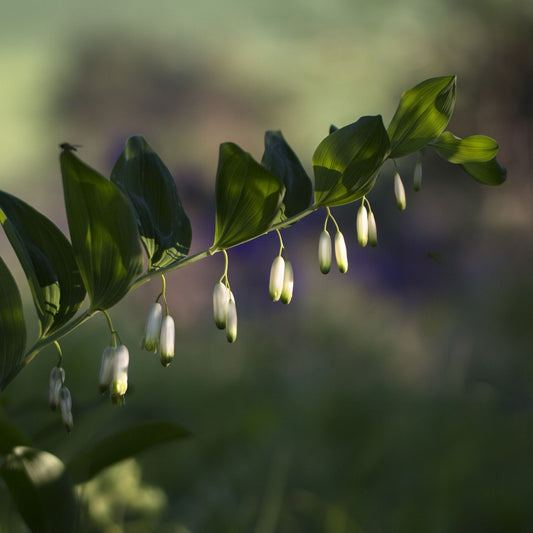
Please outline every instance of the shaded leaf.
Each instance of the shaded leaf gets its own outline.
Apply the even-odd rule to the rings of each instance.
[[[131,201],[136,212],[140,235],[149,259],[149,269],[155,269],[167,266],[188,254],[191,241],[191,225],[180,200],[174,179],[168,169],[142,136],[132,136],[126,142],[124,150],[117,161],[111,174],[111,181],[118,185]]]
[[[128,199],[120,189],[77,158],[71,150],[63,150],[60,159],[68,223],[75,256],[89,296],[91,310],[106,309],[115,304],[125,296],[136,278],[143,270],[142,250],[133,209]]]
[[[219,159],[216,182],[216,224],[213,248],[227,248],[249,240],[262,234],[267,230],[278,215],[285,191],[285,187],[281,180],[257,162],[248,154],[235,144],[231,143],[223,143],[220,147]]]
[[[432,140],[440,135],[448,123],[454,108],[455,100],[456,76],[445,76],[428,79],[422,82],[411,89],[403,93],[397,109],[387,130],[390,139],[391,149],[390,158],[397,158],[419,150]]]
[[[6,458],[5,462],[0,469],[1,474],[21,515],[32,532],[37,533],[67,533],[76,531],[78,512],[72,481],[62,462],[55,456],[47,452],[23,446],[17,446]]]
[[[267,131],[265,134],[265,150],[262,159],[262,165],[283,181],[286,190],[280,210],[279,219],[281,221],[296,215],[310,206],[313,190],[311,181],[298,158],[286,141],[280,131]]]
[[[22,445],[27,446],[31,445],[32,442],[29,436],[18,426],[9,422],[1,417],[0,419],[0,455],[8,455],[14,447]]]
[[[80,307],[86,293],[70,242],[63,234],[49,219],[21,200],[0,190],[0,220],[27,277],[40,323],[40,337],[53,332],[68,321]]]
[[[483,184],[493,186],[500,185],[505,182],[507,175],[506,169],[500,165],[496,158],[494,158],[489,161],[480,163],[476,162],[462,164],[461,168],[477,181]]]
[[[382,165],[389,152],[389,140],[380,115],[377,116],[366,116],[351,124],[334,131],[321,142],[315,151],[313,157],[313,166],[315,177],[315,206],[329,206],[345,204],[356,200],[367,194],[372,188]]]
[[[68,467],[71,474],[76,483],[86,482],[106,467],[160,444],[182,439],[188,437],[190,433],[176,424],[168,422],[150,422],[123,430],[116,434],[103,440],[77,456],[69,462]]]
[[[436,149],[440,156],[452,163],[486,162],[494,158],[498,152],[499,146],[495,140],[489,137],[481,135],[470,136],[462,139],[454,135],[450,132],[444,132],[436,139],[429,144]]]
[[[9,270],[2,259],[0,257],[0,388],[4,388],[20,369],[23,361],[26,342],[26,329],[24,319],[22,301],[15,281]]]

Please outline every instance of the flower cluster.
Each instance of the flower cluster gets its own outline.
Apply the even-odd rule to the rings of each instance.
[[[294,283],[294,274],[291,262],[286,260],[279,254],[273,261],[270,272],[269,291],[270,297],[273,302],[280,301],[285,304],[289,304],[292,299]]]
[[[71,395],[69,389],[64,385],[65,377],[65,370],[60,366],[56,366],[51,369],[49,380],[49,404],[51,409],[55,411],[59,407],[60,409],[62,421],[69,433],[73,427],[72,404]]]
[[[236,340],[237,334],[237,314],[235,298],[229,287],[229,284],[225,284],[222,280],[215,285],[213,293],[213,307],[215,324],[218,329],[225,330],[228,342],[232,343]]]
[[[159,352],[160,360],[163,366],[168,366],[172,361],[174,356],[175,336],[175,325],[174,320],[168,312],[168,308],[166,305],[166,313],[163,317],[163,310],[161,304],[156,302],[150,306],[146,322],[144,335],[141,343],[143,348],[148,351],[155,353]]]
[[[129,351],[125,345],[121,344],[117,346],[107,346],[104,350],[102,356],[99,375],[99,392],[103,395],[109,392],[112,402],[120,405],[124,403],[124,399],[128,386]]]

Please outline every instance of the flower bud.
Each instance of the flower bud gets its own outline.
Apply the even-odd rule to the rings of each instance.
[[[160,358],[162,365],[166,367],[171,363],[174,356],[175,332],[175,324],[173,319],[170,315],[166,315],[162,320],[160,341],[159,345],[160,349]]]
[[[123,397],[127,390],[128,384],[129,351],[125,345],[119,345],[115,350],[113,359],[112,382],[112,391],[111,393],[113,397]]]
[[[104,349],[102,356],[99,374],[99,392],[104,395],[108,390],[112,379],[113,371],[113,359],[115,348],[111,346],[109,346]]]
[[[334,241],[335,255],[336,261],[340,272],[345,273],[348,269],[348,264],[347,251],[345,241],[343,234],[338,230],[335,235]]]
[[[421,189],[422,175],[422,165],[420,160],[417,160],[414,171],[413,182],[413,187],[415,191],[419,191]]]
[[[213,299],[214,317],[217,328],[221,329],[225,329],[226,325],[226,319],[228,307],[229,299],[229,292],[225,284],[218,282],[215,286],[213,293]]]
[[[142,341],[142,349],[156,353],[158,349],[158,346],[160,333],[162,318],[162,306],[157,302],[152,304],[148,313],[146,322],[144,335]]]
[[[228,342],[232,343],[236,340],[237,334],[237,316],[236,305],[233,293],[230,290],[230,296],[227,309],[226,322],[226,335]]]
[[[283,282],[283,286],[281,294],[281,300],[283,304],[289,304],[292,298],[293,292],[294,280],[294,276],[293,269],[291,264],[289,260],[285,261]]]
[[[60,398],[60,390],[63,384],[65,377],[65,373],[63,368],[55,366],[51,369],[49,380],[49,405],[52,410],[54,410],[58,407]]]
[[[332,246],[330,236],[327,230],[324,229],[321,233],[319,239],[319,247],[318,252],[320,269],[323,274],[327,274],[330,270],[331,266]]]
[[[406,199],[404,186],[400,176],[397,171],[394,176],[394,189],[398,210],[405,210],[406,206]]]
[[[362,203],[358,211],[356,219],[356,224],[357,236],[360,246],[365,247],[368,242],[368,215],[367,210],[363,203]]]
[[[374,215],[372,211],[370,211],[368,215],[368,240],[371,246],[373,247],[377,246],[378,241],[377,238],[377,228],[375,219]]]
[[[279,300],[281,296],[283,285],[285,269],[285,262],[282,256],[277,256],[274,260],[271,267],[270,274],[269,290],[270,296],[273,302],[275,302]]]
[[[72,429],[73,425],[73,419],[71,410],[72,406],[71,394],[68,388],[63,386],[59,392],[59,404],[61,412],[62,421],[66,428],[69,433]]]

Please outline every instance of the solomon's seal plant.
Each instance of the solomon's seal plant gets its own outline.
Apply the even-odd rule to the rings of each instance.
[[[318,209],[325,209],[326,216],[318,247],[319,267],[324,274],[330,271],[333,245],[327,227],[329,220],[335,225],[334,244],[335,257],[340,273],[348,270],[346,243],[331,210],[336,206],[361,202],[355,216],[355,230],[360,246],[377,244],[376,222],[368,198],[387,160],[393,160],[395,202],[402,211],[406,206],[406,193],[395,160],[430,148],[484,185],[500,185],[507,175],[496,159],[498,143],[482,134],[461,138],[445,130],[455,105],[456,76],[443,76],[423,81],[403,94],[391,122],[386,127],[381,116],[364,116],[342,128],[331,126],[329,134],[317,145],[312,158],[313,180],[280,131],[266,131],[265,148],[260,162],[231,141],[221,144],[215,185],[216,207],[213,243],[207,249],[190,256],[191,226],[170,171],[142,136],[129,137],[108,179],[80,159],[75,145],[61,143],[60,166],[70,239],[65,236],[48,218],[20,199],[0,190],[0,221],[26,276],[37,314],[39,334],[27,348],[26,327],[19,289],[5,262],[0,258],[0,386],[3,390],[40,351],[53,343],[60,353],[60,361],[50,374],[50,406],[60,407],[65,426],[72,428],[71,398],[64,384],[63,359],[70,361],[74,354],[61,355],[59,341],[90,318],[103,313],[108,323],[112,339],[103,349],[99,375],[95,367],[95,378],[101,392],[110,394],[113,403],[122,404],[127,390],[130,352],[113,327],[108,311],[131,291],[154,278],[161,278],[164,287],[148,310],[142,348],[159,354],[162,365],[167,366],[174,356],[175,327],[166,302],[165,274],[221,252],[225,258],[225,269],[212,294],[215,325],[226,332],[227,341],[234,342],[237,336],[237,309],[228,278],[228,249],[277,230],[281,246],[271,268],[269,287],[271,300],[289,303],[293,295],[294,273],[283,246],[282,231]],[[418,154],[414,171],[414,189],[420,190],[422,167]]]

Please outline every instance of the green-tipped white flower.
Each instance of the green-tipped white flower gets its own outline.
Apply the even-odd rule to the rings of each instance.
[[[270,274],[269,289],[270,297],[274,303],[279,300],[283,289],[283,285],[285,270],[285,261],[282,256],[277,256],[274,260],[271,267]]]
[[[395,171],[394,180],[394,189],[398,210],[405,210],[406,206],[406,199],[404,186],[401,178],[399,173]]]
[[[213,300],[214,318],[217,328],[221,329],[225,329],[226,325],[226,319],[229,301],[229,291],[225,284],[218,282],[215,286],[213,293]]]
[[[293,267],[288,259],[285,263],[284,271],[283,284],[281,295],[281,301],[285,304],[289,304],[292,298],[293,293],[294,279]]]
[[[58,407],[60,398],[60,391],[65,379],[65,373],[63,368],[55,366],[51,369],[49,380],[49,405],[52,410],[54,410]]]
[[[237,335],[237,315],[235,299],[233,294],[230,290],[230,296],[227,309],[226,322],[226,336],[227,340],[231,343],[235,342]]]
[[[413,187],[415,191],[419,191],[421,189],[422,177],[422,165],[420,160],[417,160],[414,171],[413,182]]]
[[[167,315],[162,319],[160,341],[159,345],[160,351],[160,358],[162,365],[166,367],[171,363],[174,356],[175,332],[175,324],[173,318],[169,315]]]
[[[157,302],[150,306],[146,322],[144,335],[142,341],[142,349],[156,353],[158,349],[162,317],[162,306]]]
[[[61,412],[62,421],[66,428],[69,432],[73,429],[72,405],[71,395],[68,388],[63,386],[59,392],[59,404]]]
[[[129,355],[129,351],[125,345],[119,345],[115,350],[113,358],[112,383],[112,389],[111,393],[112,397],[119,398],[125,395],[128,387],[128,377]]]
[[[104,394],[108,391],[113,375],[113,359],[115,348],[111,346],[109,346],[104,349],[102,356],[99,374],[99,393]]]
[[[347,251],[345,241],[343,234],[339,231],[337,231],[334,240],[335,256],[339,271],[343,273],[347,272],[348,268],[348,262]]]
[[[372,211],[370,211],[368,215],[368,241],[372,247],[378,246],[377,245],[378,241],[377,234],[377,228],[375,219],[374,215]]]
[[[357,237],[359,242],[360,246],[365,247],[368,242],[368,215],[367,210],[363,203],[362,203],[357,213],[356,222]]]
[[[318,251],[319,263],[320,269],[323,274],[327,274],[330,270],[331,266],[332,251],[332,247],[330,235],[327,230],[324,229],[321,233],[319,239],[319,246]]]

